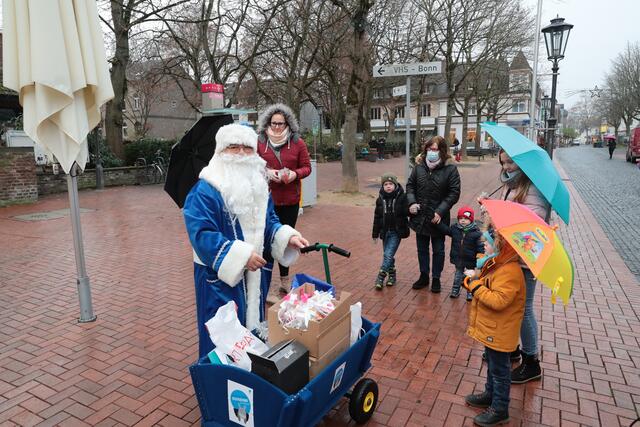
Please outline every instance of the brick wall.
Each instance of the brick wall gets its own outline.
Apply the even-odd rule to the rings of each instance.
[[[105,186],[137,185],[143,182],[144,167],[119,167],[117,168],[104,168],[104,174]],[[42,195],[67,192],[67,185],[66,174],[62,172],[55,176],[49,166],[43,171],[37,171],[37,178],[38,194]],[[95,169],[87,169],[78,176],[78,189],[95,188]]]
[[[20,147],[14,148],[0,147],[0,206],[16,203],[37,201],[38,195],[38,189],[36,175],[36,169],[33,148],[29,147]]]

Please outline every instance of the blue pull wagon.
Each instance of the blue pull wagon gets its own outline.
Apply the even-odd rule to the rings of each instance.
[[[362,377],[371,366],[370,361],[380,333],[380,323],[373,323],[362,317],[363,335],[298,392],[290,395],[255,374],[233,366],[213,364],[205,356],[189,368],[202,417],[202,425],[206,427],[230,426],[265,427],[314,426],[345,396],[349,398],[349,413],[356,423],[363,424],[371,418],[378,400],[378,386],[374,380]],[[306,252],[322,249],[328,284],[302,274],[293,287],[311,279],[314,284],[331,288],[327,252],[331,251],[346,257],[350,256],[349,252],[334,246],[317,243],[301,250]]]

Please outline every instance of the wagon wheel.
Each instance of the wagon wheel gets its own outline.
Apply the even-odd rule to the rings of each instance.
[[[375,409],[378,399],[378,388],[377,384],[374,380],[367,378],[363,378],[356,384],[350,397],[349,412],[352,419],[358,424],[365,424],[371,417]]]

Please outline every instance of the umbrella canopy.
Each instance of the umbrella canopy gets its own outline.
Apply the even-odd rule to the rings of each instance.
[[[3,12],[3,85],[18,92],[23,109],[24,125],[25,132],[36,142],[44,146],[54,154],[67,174],[75,161],[81,169],[85,166],[88,156],[86,136],[101,120],[100,106],[114,96],[108,70],[103,39],[95,1],[75,0],[42,1],[30,0],[5,0]]]
[[[483,129],[489,133],[495,141],[511,158],[528,177],[566,224],[569,224],[570,212],[570,203],[569,192],[546,151],[511,127],[490,122],[486,122],[481,125]]]
[[[606,140],[616,140],[616,139],[615,135],[609,134],[607,134],[603,136],[603,139]]]
[[[552,302],[555,304],[558,295],[566,306],[573,290],[574,272],[572,262],[556,233],[555,228],[548,225],[534,212],[524,205],[508,201],[485,199],[482,203],[498,233],[506,239],[531,270],[535,277],[552,290]]]
[[[77,272],[77,285],[80,304],[80,322],[89,322],[96,319],[92,308],[90,286],[85,264],[80,219],[77,186],[77,168],[84,168],[88,157],[87,134],[101,121],[100,107],[114,95],[108,70],[102,32],[100,28],[96,2],[91,0],[3,0],[3,85],[18,92],[23,109],[24,128],[27,135],[53,153],[67,174],[67,179]]]
[[[215,136],[219,128],[225,125],[233,123],[232,115],[226,114],[224,115],[204,116],[198,120],[179,142],[172,147],[168,170],[164,188],[180,208],[183,207],[185,199],[193,185],[197,182],[200,171],[208,164],[214,153],[215,147]]]

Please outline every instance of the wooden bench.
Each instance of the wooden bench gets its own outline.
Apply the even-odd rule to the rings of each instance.
[[[481,149],[480,150],[474,149],[467,149],[466,151],[466,155],[472,157],[476,157],[479,159],[485,160],[484,159],[486,153]]]

